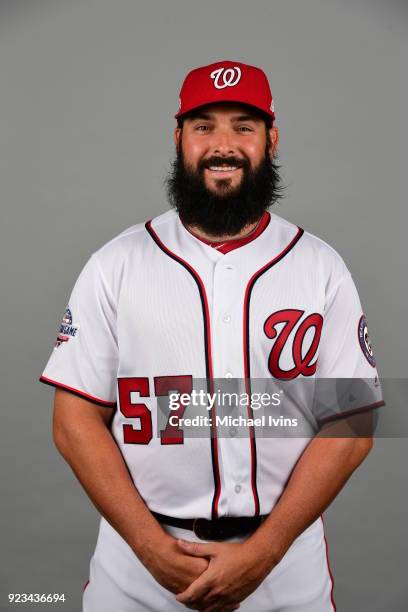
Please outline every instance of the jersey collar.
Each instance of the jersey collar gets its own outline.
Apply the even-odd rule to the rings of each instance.
[[[268,225],[269,225],[271,217],[269,212],[265,211],[257,225],[250,234],[242,238],[219,242],[210,241],[198,235],[183,224],[186,230],[196,238],[205,244],[213,248],[220,253],[225,254],[242,246],[251,242],[261,235]]]

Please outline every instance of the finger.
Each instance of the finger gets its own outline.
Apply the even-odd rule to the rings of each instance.
[[[209,557],[213,555],[215,551],[214,550],[215,547],[214,544],[203,544],[196,542],[190,542],[182,539],[178,539],[177,541],[180,548],[186,553],[192,556],[201,557]]]
[[[193,582],[189,586],[184,592],[177,594],[176,599],[179,602],[187,605],[197,603],[197,600],[201,598],[206,595],[211,588],[211,584],[208,579],[211,578],[211,574],[207,569]]]
[[[198,608],[203,612],[230,612],[236,610],[240,608],[240,603],[229,601],[225,601],[223,597],[219,595],[215,595],[210,589],[207,594],[202,598],[201,598],[191,605],[198,605]]]

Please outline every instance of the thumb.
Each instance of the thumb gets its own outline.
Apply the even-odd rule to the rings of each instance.
[[[211,557],[214,553],[214,544],[209,544],[193,542],[187,541],[182,539],[178,539],[177,541],[180,548],[186,553],[192,556],[199,557]]]

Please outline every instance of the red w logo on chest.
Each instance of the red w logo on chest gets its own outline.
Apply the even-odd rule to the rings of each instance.
[[[269,355],[268,364],[269,370],[274,377],[287,380],[295,378],[300,375],[311,376],[316,372],[317,362],[311,363],[316,354],[320,340],[323,321],[323,317],[317,313],[310,314],[301,320],[304,314],[304,310],[290,309],[284,309],[271,314],[264,323],[264,332],[269,339],[276,339]],[[294,367],[284,370],[280,364],[283,349],[288,343],[292,343],[292,354]],[[305,338],[310,328],[313,328],[306,345]],[[275,327],[282,323],[284,324],[279,333]]]

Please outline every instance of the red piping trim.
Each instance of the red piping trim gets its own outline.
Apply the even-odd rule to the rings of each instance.
[[[248,336],[247,332],[246,319],[247,306],[249,298],[250,293],[255,282],[259,276],[270,267],[272,267],[279,260],[283,258],[291,249],[294,245],[299,239],[303,233],[303,229],[299,227],[295,236],[282,252],[275,256],[271,261],[266,264],[259,270],[253,274],[247,285],[245,294],[244,303],[244,354],[246,357],[247,349],[247,344]],[[245,359],[245,374],[246,378],[249,375],[247,359]]]
[[[265,211],[263,214],[256,227],[250,234],[242,238],[222,241],[211,241],[198,235],[183,224],[186,230],[199,240],[204,243],[214,248],[218,251],[224,254],[251,242],[257,238],[266,228],[269,225],[271,217],[269,212]]]
[[[329,422],[339,420],[348,416],[349,416],[361,413],[386,405],[384,399],[366,406],[361,407],[331,416],[326,417],[318,420],[319,425],[321,424],[325,424]]]
[[[249,347],[249,300],[252,289],[256,281],[265,271],[283,258],[293,247],[304,233],[303,228],[298,228],[297,233],[287,246],[275,257],[252,275],[247,285],[244,299],[243,330],[244,371],[246,391],[250,397],[251,393],[250,382]],[[251,459],[251,485],[254,499],[255,515],[259,515],[260,511],[260,506],[259,497],[256,484],[256,444],[254,427],[250,425]],[[252,407],[249,404],[247,409],[249,418],[253,417]]]
[[[39,379],[40,382],[64,389],[82,397],[95,403],[111,407],[116,407],[116,402],[110,402],[97,398],[86,393],[69,386],[53,380],[48,378],[42,375]]]
[[[194,268],[186,261],[178,255],[171,251],[162,241],[152,227],[152,220],[150,220],[144,225],[160,248],[169,256],[183,265],[190,273],[195,280],[199,287],[203,306],[205,321],[205,338],[208,367],[207,375],[209,380],[210,392],[213,393],[213,378],[212,363],[211,340],[211,331],[209,309],[204,283]],[[218,518],[218,504],[221,492],[221,481],[219,467],[218,453],[217,432],[214,406],[211,411],[212,415],[212,427],[213,435],[211,441],[213,452],[214,469],[216,484],[214,498],[212,504],[213,507],[212,512],[213,518]]]
[[[204,285],[202,280],[194,268],[189,263],[179,256],[171,251],[161,240],[151,225],[151,219],[146,224],[146,225],[163,251],[165,251],[167,254],[181,263],[185,266],[196,280],[200,286],[204,302],[205,314],[207,321],[207,336],[206,341],[209,357],[211,354],[210,322],[208,302]],[[209,375],[212,379],[212,360],[210,356],[209,362]]]
[[[330,565],[328,554],[328,545],[327,540],[324,529],[324,523],[323,516],[320,516],[321,519],[323,527],[324,538],[326,554],[326,558],[327,566],[329,574],[331,581],[331,591],[330,596],[331,602],[333,609],[334,612],[337,612],[336,604],[335,603],[333,594],[334,588],[334,580],[332,572]]]

